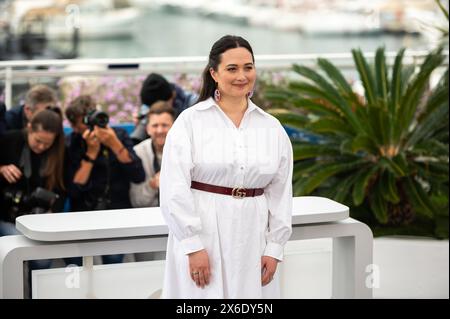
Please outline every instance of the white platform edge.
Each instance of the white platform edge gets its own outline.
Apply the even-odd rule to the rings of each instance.
[[[168,230],[158,206],[152,208],[136,208],[117,210],[91,211],[87,212],[29,215],[20,216],[16,220],[16,228],[25,236],[30,239],[40,241],[70,241],[130,237],[161,235],[168,235]],[[305,196],[293,198],[293,207],[292,224],[297,225],[332,222],[349,218],[349,208],[332,200],[322,197]],[[59,223],[59,227],[54,226]]]

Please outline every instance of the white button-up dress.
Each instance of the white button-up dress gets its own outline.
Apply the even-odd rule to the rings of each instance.
[[[283,257],[283,247],[291,235],[292,197],[292,147],[287,134],[277,119],[262,110],[249,100],[248,107],[238,128],[211,98],[191,107],[180,114],[167,136],[163,154],[160,179],[160,192],[161,208],[169,229],[165,274],[162,298],[279,298],[279,283],[276,275],[272,282],[262,288],[261,281],[261,259],[262,255],[271,256],[281,261]],[[208,254],[211,271],[210,284],[203,289],[196,286],[190,276],[188,254],[205,248]],[[191,181],[227,187],[264,188],[264,195],[239,199],[231,196],[191,189]]]

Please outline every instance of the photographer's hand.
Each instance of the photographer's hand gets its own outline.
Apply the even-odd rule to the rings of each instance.
[[[99,153],[101,144],[94,132],[89,130],[85,130],[82,135],[83,139],[86,141],[87,149],[85,155],[91,160],[87,161],[84,159],[81,160],[80,166],[75,173],[73,181],[76,184],[85,185],[89,179],[94,163],[94,162],[97,157]]]
[[[18,168],[13,164],[8,165],[0,166],[0,173],[10,184],[15,183],[22,177],[22,173],[19,168]]]
[[[94,132],[94,131],[87,130],[83,133],[82,138],[86,141],[87,147],[86,155],[90,157],[91,159],[95,160],[97,157],[100,150],[101,143]]]
[[[160,185],[159,179],[160,181],[160,172],[156,173],[153,177],[153,178],[150,179],[149,184],[151,188],[155,189],[159,189],[159,183]]]
[[[120,141],[117,136],[114,130],[110,127],[103,128],[96,126],[94,126],[94,131],[93,131],[101,143],[107,147],[111,149],[118,143],[120,143]]]
[[[97,137],[101,143],[113,151],[120,163],[129,163],[133,161],[129,154],[126,148],[119,139],[116,134],[114,130],[110,127],[102,128],[95,126],[94,131]]]

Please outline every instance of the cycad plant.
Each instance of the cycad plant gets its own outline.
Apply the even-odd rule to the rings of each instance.
[[[440,48],[429,54],[419,68],[403,65],[404,49],[398,52],[391,70],[389,70],[383,47],[376,51],[374,63],[370,65],[360,50],[352,50],[354,62],[365,92],[363,97],[356,94],[339,69],[326,59],[318,58],[318,71],[304,66],[294,65],[293,70],[301,76],[303,80],[291,82],[287,89],[271,88],[266,96],[276,104],[286,106],[290,109],[271,110],[284,124],[317,135],[320,139],[319,144],[293,140],[294,156],[294,192],[296,196],[314,194],[328,197],[351,206],[351,215],[370,224],[376,235],[391,233],[433,235],[439,237],[448,237],[448,183],[449,139],[448,68],[436,87],[430,88],[430,76],[435,69],[442,66],[445,59]]]

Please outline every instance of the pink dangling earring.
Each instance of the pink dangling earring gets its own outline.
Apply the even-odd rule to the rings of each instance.
[[[216,88],[214,92],[214,100],[217,102],[219,102],[221,98],[221,96],[220,91]]]
[[[254,90],[252,89],[251,91],[247,93],[247,97],[250,98],[252,98],[254,94]]]

